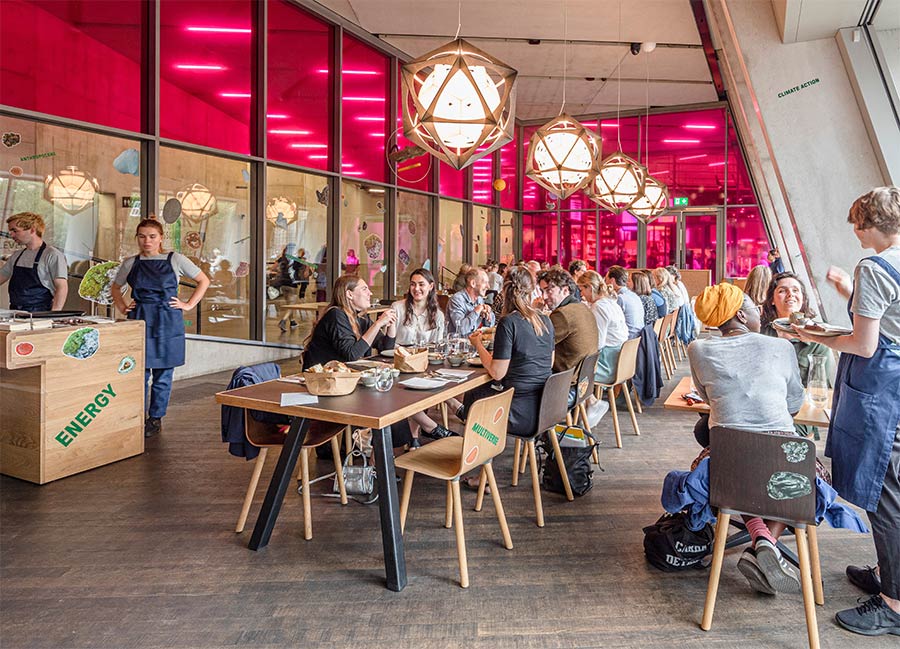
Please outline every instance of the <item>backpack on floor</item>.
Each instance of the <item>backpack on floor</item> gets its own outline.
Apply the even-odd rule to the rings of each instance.
[[[700,531],[691,531],[687,525],[686,516],[683,512],[674,514],[665,513],[654,524],[644,528],[644,552],[649,563],[662,571],[671,572],[703,568],[702,559],[713,551],[714,529],[708,522]]]
[[[591,464],[592,448],[590,444],[582,447],[561,445],[560,449],[573,495],[577,497],[586,494],[593,486],[592,476],[594,471]],[[545,440],[541,443],[544,451],[542,465],[542,483],[544,488],[552,492],[565,494],[565,490],[552,444]],[[568,427],[558,426],[558,437],[562,444]],[[585,440],[592,437],[586,430],[578,429]]]

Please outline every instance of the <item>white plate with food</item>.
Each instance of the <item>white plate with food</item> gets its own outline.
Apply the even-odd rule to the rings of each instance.
[[[467,359],[467,363],[472,366],[476,366],[480,367],[484,365],[483,364],[479,356],[473,356],[468,358]]]
[[[380,351],[380,355],[389,358],[393,358],[395,354],[395,349],[388,349]]]
[[[826,337],[832,337],[852,334],[852,330],[847,328],[830,325],[826,323],[816,322],[808,319],[792,323],[789,318],[778,318],[772,322],[773,327],[778,330],[788,333],[796,333],[794,326],[796,326],[803,331],[815,335]]]

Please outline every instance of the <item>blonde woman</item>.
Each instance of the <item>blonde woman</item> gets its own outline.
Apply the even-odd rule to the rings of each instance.
[[[670,313],[684,303],[674,285],[672,276],[666,268],[662,267],[658,267],[652,271],[652,274],[656,287],[663,296],[666,302],[666,312]]]
[[[772,273],[768,265],[757,265],[752,269],[748,275],[744,289],[744,293],[749,296],[756,306],[762,306],[766,301],[766,297],[767,291],[772,280]]]
[[[596,380],[607,383],[613,380],[622,344],[628,339],[628,331],[624,313],[601,276],[594,271],[587,271],[579,277],[577,284],[583,298],[588,305],[598,325],[598,348],[600,355],[595,376]]]

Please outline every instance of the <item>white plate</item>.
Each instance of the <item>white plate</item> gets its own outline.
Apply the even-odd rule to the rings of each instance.
[[[832,337],[852,334],[852,330],[847,328],[839,327],[825,323],[816,323],[825,329],[825,331],[809,331],[809,334],[826,337]],[[789,318],[778,318],[772,322],[773,327],[778,330],[788,333],[796,333],[791,324]]]
[[[393,358],[395,354],[395,349],[387,349],[382,351],[381,350],[380,355],[386,357]]]
[[[479,367],[483,366],[483,364],[480,358],[481,357],[474,356],[476,357],[470,357],[467,359],[467,363],[472,366],[479,366]]]
[[[428,390],[440,388],[447,386],[448,381],[440,380],[435,380],[418,377],[415,377],[399,382],[399,384],[411,389],[418,390]]]

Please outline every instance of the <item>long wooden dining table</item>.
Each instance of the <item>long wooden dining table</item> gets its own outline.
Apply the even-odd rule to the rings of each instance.
[[[406,566],[400,525],[399,504],[390,428],[393,424],[491,381],[489,374],[483,368],[465,367],[473,372],[461,383],[448,382],[440,388],[425,391],[409,389],[399,385],[399,381],[423,374],[403,374],[389,391],[381,392],[359,385],[353,393],[345,396],[320,396],[316,404],[281,407],[282,393],[307,393],[304,385],[278,379],[218,393],[214,396],[219,404],[285,415],[290,418],[290,425],[281,454],[271,479],[248,546],[252,551],[264,548],[268,543],[293,474],[311,419],[372,429],[378,492],[378,497],[387,589],[401,591],[407,584]]]

